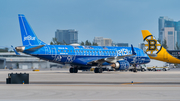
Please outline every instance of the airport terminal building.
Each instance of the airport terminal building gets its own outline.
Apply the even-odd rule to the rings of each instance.
[[[55,65],[58,66],[61,64],[52,63],[44,60],[38,59],[40,58],[32,57],[32,56],[21,53],[23,55],[17,55],[13,52],[4,52],[0,53],[0,69],[36,69],[45,68],[49,68],[53,65],[54,67]]]

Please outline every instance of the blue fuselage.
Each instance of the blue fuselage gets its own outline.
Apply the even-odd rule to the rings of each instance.
[[[36,35],[27,21],[24,15],[19,13],[18,17],[21,31],[21,35],[23,46],[17,47],[15,48],[16,50],[36,57],[53,62],[57,63],[66,64],[70,64],[74,67],[70,69],[70,73],[77,73],[77,69],[81,69],[93,66],[99,67],[95,69],[95,73],[102,73],[101,67],[104,65],[110,65],[114,68],[118,69],[119,70],[123,70],[128,69],[130,65],[144,64],[150,62],[150,59],[141,49],[137,48],[133,48],[133,46],[129,47],[120,47],[100,46],[84,46],[64,45],[48,45],[39,39],[38,39]],[[19,56],[18,52],[14,51],[18,54]]]
[[[111,57],[115,57],[127,55],[132,54],[132,52],[131,47],[120,47],[102,46],[80,46],[62,45],[46,45],[35,51],[28,51],[28,48],[32,48],[27,46],[25,47],[25,51],[22,52],[36,57],[53,62],[57,63],[66,64],[76,65],[87,66],[96,66],[97,64],[92,62],[94,61]],[[136,64],[145,64],[150,62],[150,58],[142,50],[138,48],[134,48],[136,55],[124,57],[123,59],[129,62],[129,64],[133,65]],[[110,65],[110,63],[106,62],[104,62],[103,65]]]

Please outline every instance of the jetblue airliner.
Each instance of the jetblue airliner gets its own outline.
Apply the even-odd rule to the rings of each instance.
[[[100,46],[90,46],[70,45],[48,45],[39,39],[37,37],[28,23],[24,15],[23,14],[19,14],[19,21],[23,46],[21,46],[15,47],[15,51],[24,52],[22,53],[28,54],[32,56],[38,57],[38,58],[52,62],[63,64],[69,64],[72,66],[69,70],[70,73],[77,73],[79,69],[80,70],[91,68],[93,66],[97,66],[94,70],[95,73],[102,73],[102,66],[109,65],[113,67],[114,69],[119,70],[127,70],[131,64],[132,65],[133,65],[135,69],[133,70],[136,71],[136,65],[149,63],[150,62],[150,58],[141,49],[137,48],[133,48],[133,46],[129,47],[120,47]]]

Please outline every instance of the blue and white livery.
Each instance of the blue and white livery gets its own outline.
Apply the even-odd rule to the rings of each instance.
[[[64,64],[69,64],[73,67],[70,68],[70,73],[76,73],[79,71],[77,70],[87,69],[91,68],[93,66],[97,66],[94,71],[96,73],[102,73],[102,66],[107,65],[111,65],[114,69],[119,70],[127,70],[131,64],[135,67],[140,64],[145,64],[150,62],[150,58],[141,49],[137,48],[133,48],[133,46],[129,47],[120,47],[100,46],[88,46],[68,45],[48,45],[42,41],[37,38],[37,37],[28,23],[24,15],[23,14],[19,14],[19,22],[20,24],[21,34],[23,46],[15,47],[16,50],[32,56],[34,56],[44,60],[46,60],[57,63]]]

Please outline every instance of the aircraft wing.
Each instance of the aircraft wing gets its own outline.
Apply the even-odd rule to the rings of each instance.
[[[133,56],[133,54],[129,54],[131,55],[126,55],[113,57],[105,58],[104,61],[107,62],[114,63],[118,61],[118,60],[122,60],[124,57]]]
[[[97,63],[102,63],[106,62],[113,63],[118,62],[116,61],[121,60],[125,57],[127,57],[131,56],[136,55],[136,54],[132,45],[131,44],[132,54],[119,56],[111,57],[105,58],[101,59],[103,58],[93,61],[89,62],[90,63],[94,63],[92,62]]]

